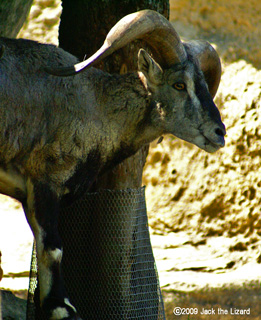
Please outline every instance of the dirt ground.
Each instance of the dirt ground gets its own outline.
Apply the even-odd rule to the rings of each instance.
[[[240,0],[170,0],[171,13],[170,19],[183,39],[206,39],[214,45],[221,56],[223,69],[221,83],[215,99],[227,129],[226,146],[215,154],[209,154],[189,144],[170,136],[166,136],[161,144],[152,143],[144,172],[143,182],[146,186],[147,207],[152,241],[165,303],[167,319],[212,319],[216,320],[249,319],[254,320],[261,319],[261,292],[260,288],[261,272],[261,158],[261,103],[261,51],[260,47],[261,31],[261,2],[257,0],[244,1]],[[58,22],[61,9],[59,1],[37,1],[32,8],[30,19],[18,36],[57,44]],[[174,307],[189,308],[196,308],[199,314],[177,316],[173,314]],[[213,314],[200,314],[203,307]],[[236,310],[246,314],[237,316]],[[2,261],[5,260],[4,250],[0,248],[3,253]],[[13,270],[6,270],[3,263],[4,272]],[[191,312],[184,308],[183,312]]]
[[[260,137],[261,59],[260,41],[261,35],[261,24],[260,20],[261,6],[260,1],[201,1],[171,1],[171,18],[179,34],[186,39],[204,38],[214,44],[222,59],[223,72],[220,87],[215,100],[220,110],[227,129],[226,146],[218,152],[211,155],[173,137],[166,137],[160,145],[152,144],[144,173],[144,183],[147,187],[147,200],[150,225],[154,234],[172,234],[176,237],[183,233],[188,237],[176,245],[166,245],[173,253],[172,271],[159,271],[168,319],[175,319],[173,312],[174,307],[214,308],[215,314],[191,315],[189,319],[233,319],[237,316],[230,313],[230,308],[251,309],[251,314],[237,315],[241,319],[261,319],[261,292],[260,288],[261,262],[261,200]],[[161,281],[171,272],[176,281]],[[219,306],[228,311],[228,314],[217,314]],[[171,254],[165,257],[164,263],[171,261]],[[180,251],[180,257],[174,253]],[[184,315],[181,319],[189,318]],[[154,250],[157,260],[157,251]]]
[[[177,243],[168,244],[164,246],[174,252],[165,255],[165,265],[169,262],[169,269],[159,270],[168,319],[188,319],[186,315],[177,317],[172,314],[175,306],[181,307],[214,308],[215,314],[191,315],[189,319],[234,319],[236,316],[243,319],[261,319],[261,292],[260,288],[261,270],[261,170],[260,165],[261,109],[261,52],[260,48],[261,28],[261,1],[229,1],[217,0],[182,1],[172,0],[171,5],[171,19],[179,33],[184,39],[203,38],[214,44],[222,59],[223,72],[220,86],[215,100],[220,110],[227,129],[226,144],[225,148],[211,155],[173,137],[166,137],[160,145],[152,144],[144,173],[144,183],[147,187],[147,202],[150,225],[154,234],[171,235],[175,238],[184,233],[185,239]],[[251,314],[239,315],[229,314],[232,307],[242,309],[250,308]],[[228,311],[228,314],[217,314],[219,306]],[[156,260],[158,251],[154,249]],[[168,281],[171,273],[172,281]]]

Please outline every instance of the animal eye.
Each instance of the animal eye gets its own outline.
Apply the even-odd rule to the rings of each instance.
[[[181,90],[185,90],[186,87],[184,83],[180,82],[176,83],[173,85],[173,88],[180,91]]]

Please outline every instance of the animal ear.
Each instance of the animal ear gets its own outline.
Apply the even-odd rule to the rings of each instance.
[[[143,83],[145,81],[147,83],[144,83],[150,90],[154,91],[157,88],[155,87],[161,84],[163,79],[163,72],[160,66],[144,49],[140,49],[138,55],[138,70],[142,73],[145,78],[146,79],[142,78]]]

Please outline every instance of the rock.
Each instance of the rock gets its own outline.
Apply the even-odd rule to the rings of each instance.
[[[0,310],[0,319],[5,320],[26,320],[26,313],[27,301],[23,299],[17,298],[12,292],[5,290],[1,290],[0,293],[0,301],[1,305]]]

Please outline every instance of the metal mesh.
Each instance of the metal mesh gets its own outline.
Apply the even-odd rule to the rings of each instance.
[[[63,210],[61,216],[59,224],[64,248],[62,267],[66,285],[71,301],[75,306],[82,318],[95,319],[146,319],[155,320],[165,319],[164,308],[154,259],[149,236],[144,187],[138,189],[116,190],[102,190],[96,193],[88,193],[74,205]],[[33,254],[28,304],[27,320],[36,319],[44,319],[38,310],[38,306],[33,306],[33,297],[35,293],[35,285],[37,281],[36,264],[36,258]]]

